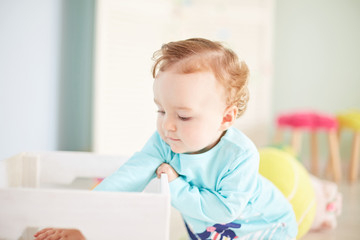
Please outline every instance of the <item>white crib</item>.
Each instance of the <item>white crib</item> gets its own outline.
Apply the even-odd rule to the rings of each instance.
[[[86,180],[107,177],[126,161],[127,157],[97,155],[92,153],[72,152],[41,152],[39,153],[23,153],[0,162],[0,239],[33,239],[32,235],[39,229],[47,227],[76,228],[80,230],[87,239],[145,239],[168,240],[170,224],[170,197],[167,176],[163,175],[161,179],[152,181],[144,192],[138,193],[102,192],[89,191],[90,186]]]

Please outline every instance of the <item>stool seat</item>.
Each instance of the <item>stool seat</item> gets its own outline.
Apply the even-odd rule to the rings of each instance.
[[[298,111],[289,113],[281,114],[277,117],[277,125],[276,142],[279,143],[282,139],[282,133],[285,128],[289,128],[293,131],[292,135],[291,146],[296,154],[300,151],[301,141],[301,135],[304,130],[309,130],[311,133],[311,171],[314,175],[318,175],[319,170],[317,132],[321,130],[328,132],[328,137],[330,157],[330,163],[335,181],[341,181],[341,172],[340,159],[339,146],[337,136],[338,123],[336,118],[330,115],[314,111]]]
[[[357,180],[359,164],[359,159],[360,137],[360,111],[358,110],[348,110],[337,115],[337,119],[339,124],[339,132],[343,129],[349,129],[353,131],[354,133],[353,141],[352,146],[352,151],[351,155],[349,171],[350,172],[349,179],[350,177],[350,182],[355,182],[353,181]]]
[[[355,110],[351,110],[351,111],[344,112],[337,115],[337,119],[339,124],[342,128],[348,128],[359,131],[360,129],[360,111]]]
[[[295,112],[297,113],[284,114],[279,116],[277,120],[278,122],[278,126],[283,127],[305,128],[309,128],[310,129],[315,130],[319,128],[322,128],[326,130],[332,129],[336,129],[337,127],[337,122],[335,118],[331,116],[314,112]]]

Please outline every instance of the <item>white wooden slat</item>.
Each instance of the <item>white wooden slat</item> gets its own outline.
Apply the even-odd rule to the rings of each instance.
[[[168,240],[170,211],[169,195],[163,194],[127,193],[95,192],[86,191],[64,190],[22,189],[0,189],[0,239],[18,239],[25,229],[29,227],[36,228],[54,227],[67,228],[77,228],[84,234],[87,239],[154,239],[161,239]]]
[[[0,170],[3,173],[0,177],[0,187],[41,187],[45,185],[68,185],[78,178],[103,178],[109,176],[119,168],[128,158],[127,156],[117,155],[100,155],[88,152],[74,152],[55,151],[51,152],[24,152],[16,155],[8,159],[1,161]]]
[[[39,177],[41,184],[70,184],[77,178],[103,178],[109,176],[119,168],[129,157],[118,155],[119,156],[105,155],[100,155],[92,153],[78,152],[45,152],[43,153],[38,153],[41,168]]]
[[[82,176],[92,177],[109,175],[128,159],[122,156],[109,156],[90,153],[72,152],[30,152],[20,154],[1,162],[0,166],[1,172],[6,173],[5,178],[1,178],[0,199],[0,239],[27,239],[34,239],[30,236],[38,229],[47,227],[74,228],[80,229],[88,239],[116,239],[120,236],[125,239],[161,239],[168,240],[170,229],[170,199],[167,175],[162,175],[160,180],[154,179],[143,193],[95,192],[85,190],[45,189],[41,188],[44,183],[60,184],[69,183],[77,177]],[[6,186],[7,182],[13,184]]]

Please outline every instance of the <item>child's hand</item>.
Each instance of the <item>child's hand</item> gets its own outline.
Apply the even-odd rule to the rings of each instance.
[[[168,178],[168,182],[170,182],[174,180],[179,176],[177,172],[168,164],[166,163],[164,163],[160,165],[156,171],[157,176],[159,179],[162,173],[163,173],[167,174]]]
[[[66,240],[85,240],[85,238],[79,230],[75,229],[69,229],[51,228],[45,228],[35,234],[34,233],[35,240],[59,240],[57,239]]]

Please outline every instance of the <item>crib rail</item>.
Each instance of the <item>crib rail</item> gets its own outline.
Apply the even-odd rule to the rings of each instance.
[[[36,188],[55,184],[64,185],[69,184],[79,177],[107,177],[123,164],[128,158],[127,156],[121,156],[103,155],[86,152],[76,152],[54,151],[52,152],[24,152],[4,160],[0,161],[0,172],[2,173],[0,177],[0,187],[27,187]]]
[[[118,239],[114,236],[121,236],[121,239],[168,239],[169,219],[170,206],[169,205],[169,196],[164,194],[140,193],[93,192],[80,190],[73,190],[23,189],[0,189],[0,200],[1,204],[0,213],[0,239],[18,239],[27,227],[38,228],[52,227],[69,228],[76,228],[82,231],[87,239]]]
[[[110,174],[120,166],[126,159],[122,157],[112,157],[86,153],[54,152],[50,153],[23,153],[0,163],[0,170],[2,174],[0,182],[0,240],[33,239],[30,233],[45,227],[76,228],[80,230],[87,239],[151,239],[168,240],[170,224],[170,200],[168,180],[165,174],[153,181],[154,187],[147,192],[137,193],[104,192],[84,190],[54,189],[42,188],[43,184],[71,183],[77,176],[92,177],[104,177]],[[67,176],[63,177],[59,174],[50,174],[56,172],[62,172],[68,170]]]

